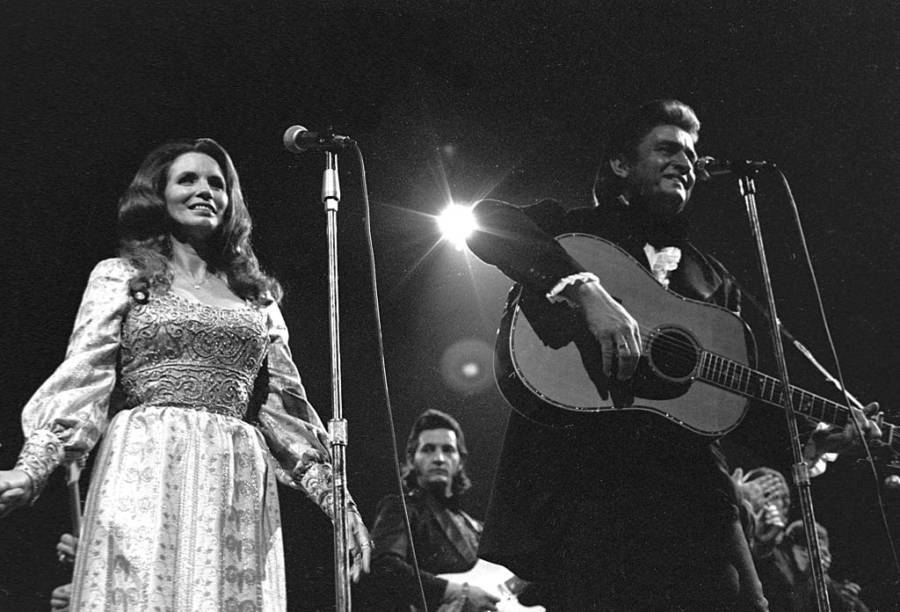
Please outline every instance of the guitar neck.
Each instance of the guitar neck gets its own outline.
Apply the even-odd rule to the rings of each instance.
[[[712,385],[779,407],[784,407],[783,385],[780,380],[750,368],[742,364],[704,350],[699,367],[698,378]],[[791,385],[790,390],[790,398],[793,411],[812,420],[842,427],[848,423],[850,418],[850,410],[845,406]],[[879,423],[882,433],[882,443],[894,446],[895,441],[900,442],[900,437],[894,437],[896,426],[889,423]]]

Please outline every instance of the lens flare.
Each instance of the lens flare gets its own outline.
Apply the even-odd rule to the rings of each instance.
[[[444,209],[440,214],[437,219],[438,226],[444,239],[454,245],[457,250],[462,250],[465,246],[465,240],[476,228],[475,220],[470,206],[455,204],[451,204]]]

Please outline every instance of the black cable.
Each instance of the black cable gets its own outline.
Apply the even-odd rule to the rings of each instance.
[[[828,344],[834,363],[841,390],[848,408],[851,412],[851,420],[861,442],[876,485],[875,490],[880,515],[886,534],[896,572],[900,578],[900,562],[895,544],[891,536],[890,527],[884,509],[885,504],[881,493],[879,476],[875,467],[875,462],[868,443],[858,421],[853,417],[851,403],[844,380],[837,352],[826,316],[819,286],[806,241],[797,205],[786,177],[780,169],[775,168],[782,181],[789,200],[790,206],[799,236],[804,258],[813,287],[813,291]]]
[[[375,258],[371,227],[370,203],[368,193],[364,159],[358,144],[354,141],[352,146],[357,155],[360,171],[360,181],[363,201],[364,225],[369,262],[376,336],[380,371],[385,398],[385,402],[394,460],[394,471],[397,482],[413,566],[417,580],[419,594],[424,612],[428,612],[428,608],[410,524],[402,477],[397,459],[400,455],[397,443],[397,435],[393,411],[391,403],[384,356],[384,349]]]

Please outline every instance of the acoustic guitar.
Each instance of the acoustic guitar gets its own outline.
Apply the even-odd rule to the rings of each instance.
[[[735,313],[716,305],[685,298],[663,287],[644,266],[615,244],[592,235],[575,233],[558,237],[558,241],[572,257],[600,278],[605,289],[627,309],[640,325],[644,351],[632,380],[624,382],[603,376],[599,345],[584,329],[576,333],[574,341],[557,349],[544,344],[533,328],[519,305],[523,290],[513,294],[498,333],[495,355],[495,377],[502,394],[516,411],[539,424],[561,427],[569,425],[577,415],[635,410],[651,412],[696,434],[712,437],[721,436],[735,428],[745,416],[750,398],[781,407],[784,389],[780,380],[750,368],[748,344],[753,341],[747,326]],[[794,411],[814,420],[843,427],[851,415],[848,407],[792,386],[790,392]],[[895,425],[881,422],[882,442],[896,448]]]

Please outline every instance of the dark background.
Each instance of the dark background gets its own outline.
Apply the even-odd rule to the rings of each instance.
[[[264,266],[288,288],[283,308],[292,332],[291,344],[311,399],[326,421],[330,416],[325,217],[319,202],[323,154],[292,156],[279,143],[285,128],[294,124],[351,135],[358,141],[367,165],[387,367],[399,445],[418,411],[430,406],[456,414],[467,432],[473,481],[467,508],[483,516],[508,408],[492,383],[489,354],[508,282],[497,272],[439,240],[432,216],[451,198],[464,202],[488,195],[523,204],[551,196],[570,206],[587,204],[605,124],[624,109],[655,97],[673,96],[692,104],[703,122],[699,152],[724,158],[771,159],[786,173],[797,201],[846,385],[863,402],[878,400],[890,414],[900,398],[897,351],[898,183],[898,9],[890,2],[777,3],[528,1],[312,2],[280,0],[245,2],[15,2],[0,6],[0,194],[3,204],[3,408],[0,434],[2,466],[11,466],[21,444],[18,417],[22,405],[61,359],[86,276],[96,262],[115,253],[115,204],[146,152],[168,138],[209,136],[224,144],[236,161],[256,225],[255,246]],[[341,155],[340,251],[344,411],[349,423],[348,475],[351,489],[368,521],[379,498],[394,487],[390,429],[381,382],[364,233],[360,167],[352,154]],[[844,458],[812,483],[817,518],[831,530],[834,575],[859,581],[867,602],[897,610],[896,577],[876,495],[881,494],[889,523],[897,530],[900,495],[880,484],[894,470],[883,460],[871,468]],[[44,609],[51,588],[68,579],[55,560],[54,544],[68,524],[64,485],[58,475],[38,503],[0,523],[0,605],[16,610]],[[760,208],[781,320],[831,372],[835,370],[783,186],[774,174],[757,179]],[[330,526],[311,504],[291,491],[281,491],[291,610],[330,609],[332,588]],[[714,253],[758,293],[759,275],[742,200],[732,178],[698,186],[693,203],[697,243]],[[789,467],[783,416],[775,409],[755,408],[726,446],[735,465]],[[789,347],[792,383],[830,396],[833,389]],[[467,359],[481,364],[480,375],[466,380],[458,370]],[[766,331],[756,334],[765,352]],[[769,357],[760,366],[774,374]]]

